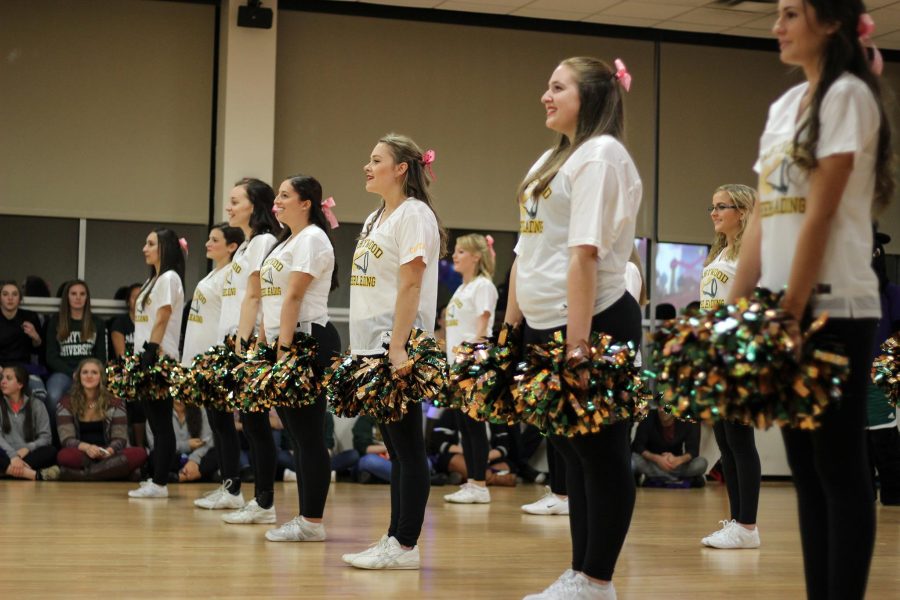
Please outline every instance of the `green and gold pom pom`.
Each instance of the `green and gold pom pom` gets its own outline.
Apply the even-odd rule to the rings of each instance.
[[[380,422],[397,422],[406,414],[409,404],[426,400],[433,401],[444,396],[446,389],[446,356],[432,335],[418,329],[414,329],[406,346],[409,359],[406,365],[395,372],[392,368],[387,354],[354,357],[348,352],[338,357],[324,375],[322,384],[334,415],[351,417],[361,415],[369,416]]]
[[[900,399],[900,365],[898,365],[898,355],[900,355],[900,333],[884,341],[880,349],[882,353],[873,361],[872,382],[883,390],[889,403],[896,408]]]
[[[634,364],[636,351],[632,344],[615,343],[610,335],[592,333],[587,351],[581,357],[567,359],[566,343],[561,332],[557,332],[548,343],[529,346],[525,361],[519,365],[516,377],[518,383],[514,391],[515,410],[521,420],[536,426],[544,433],[568,437],[599,432],[604,426],[621,421],[646,415],[649,396],[645,389],[638,368]]]
[[[148,369],[141,368],[140,361],[140,354],[126,354],[109,363],[106,369],[109,389],[114,395],[127,401],[134,401],[146,399],[155,400],[167,399],[173,395],[173,388],[177,389],[181,386],[184,375],[181,365],[174,359],[164,354],[160,354],[155,363]]]
[[[511,425],[519,421],[511,394],[516,385],[514,377],[516,367],[520,360],[521,350],[521,328],[504,323],[499,333],[487,341],[463,342],[456,350],[456,359],[449,367],[449,379],[446,399],[435,404],[440,407],[459,409],[473,419]]]
[[[316,371],[318,348],[318,342],[309,335],[297,332],[289,349],[281,359],[261,366],[252,377],[248,385],[254,399],[245,410],[267,410],[276,406],[299,407],[314,403],[319,395],[319,386]]]
[[[802,358],[798,359],[795,339],[790,330],[796,327],[796,320],[779,306],[781,295],[758,289],[752,297],[708,312],[694,311],[667,322],[651,335],[650,364],[654,366],[663,402],[671,405],[674,416],[711,422],[724,418],[764,429],[774,425],[813,429],[819,425],[823,413],[830,404],[840,400],[842,382],[846,379],[849,362],[839,348],[803,346]],[[824,325],[825,318],[819,318],[804,335],[807,339]]]

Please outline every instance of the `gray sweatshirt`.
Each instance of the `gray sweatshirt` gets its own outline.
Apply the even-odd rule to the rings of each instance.
[[[22,448],[27,448],[30,452],[41,446],[51,445],[51,433],[49,417],[44,405],[40,400],[35,401],[26,396],[25,403],[18,414],[14,413],[5,395],[2,400],[6,405],[8,416],[10,420],[10,433],[3,433],[0,427],[0,449],[11,459],[17,455],[17,451]],[[24,433],[25,425],[25,409],[30,403],[34,427],[35,437],[34,441],[26,442]]]

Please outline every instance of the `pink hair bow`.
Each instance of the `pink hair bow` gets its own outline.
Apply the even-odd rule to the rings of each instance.
[[[332,209],[336,204],[333,197],[329,197],[321,202],[323,212],[332,230],[339,227],[339,223]]]
[[[875,24],[870,14],[864,13],[860,15],[857,30],[861,44],[865,48],[870,48],[872,51],[872,56],[870,69],[876,75],[881,75],[883,70],[883,59],[880,52],[870,38],[875,30]]]
[[[430,149],[423,153],[421,161],[422,165],[427,169],[432,179],[436,179],[436,177],[431,166],[435,159],[436,155],[434,149]]]
[[[630,89],[632,78],[625,65],[621,59],[617,58],[614,62],[616,69],[615,76],[627,93]]]
[[[179,245],[185,254],[186,255],[188,255],[189,250],[188,249],[188,243],[186,239],[182,237],[178,239],[178,241]]]
[[[496,258],[496,253],[494,249],[494,238],[490,235],[486,235],[485,238],[487,246],[492,256],[492,258]]]

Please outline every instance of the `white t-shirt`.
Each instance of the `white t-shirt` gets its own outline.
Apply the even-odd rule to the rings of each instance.
[[[174,359],[179,360],[179,343],[184,301],[183,283],[175,271],[170,270],[159,275],[151,290],[148,284],[144,283],[144,289],[137,298],[134,323],[134,350],[138,353],[143,351],[144,344],[150,340],[150,336],[156,321],[158,310],[165,306],[171,306],[171,313],[160,347],[165,354]],[[149,297],[144,307],[144,298],[149,294]]]
[[[440,234],[436,216],[426,203],[409,197],[385,220],[373,227],[367,238],[358,240],[354,254],[350,280],[350,346],[353,354],[368,355],[385,353],[381,343],[388,341],[393,325],[400,266],[421,256],[426,265],[421,286],[419,305],[413,326],[433,334],[437,300],[438,263],[440,248]],[[363,230],[377,217],[377,210],[367,218]]]
[[[486,334],[490,335],[493,325],[498,294],[497,290],[492,281],[484,276],[477,276],[467,284],[463,284],[458,287],[447,305],[445,322],[446,330],[446,348],[448,360],[452,363],[455,358],[454,349],[465,341],[475,341],[479,319],[485,312],[489,313]]]
[[[327,305],[335,259],[332,245],[326,233],[316,225],[309,225],[291,238],[278,245],[265,260],[260,271],[263,321],[267,341],[271,344],[279,338],[281,315],[285,293],[288,288],[291,274],[295,272],[306,273],[314,278],[303,296],[297,321],[303,325],[299,329],[305,333],[310,333],[310,322],[325,326],[328,320]]]
[[[515,249],[517,256],[516,290],[518,303],[529,325],[536,329],[549,329],[561,327],[567,323],[567,282],[570,247],[593,244],[598,250],[597,275],[594,315],[607,308],[625,294],[625,266],[632,252],[636,217],[641,203],[642,185],[637,170],[628,152],[619,141],[607,134],[585,141],[566,161],[537,201],[527,191],[520,207],[520,236]],[[535,164],[528,173],[533,173],[551,155],[549,150]]]
[[[726,256],[727,249],[723,249],[710,264],[705,267],[702,272],[700,288],[700,309],[716,309],[725,304],[731,289],[737,269],[737,260],[729,260]]]
[[[236,252],[223,282],[221,314],[217,338],[222,341],[227,335],[234,334],[239,326],[241,307],[246,292],[248,279],[252,273],[259,271],[264,258],[276,243],[276,237],[268,232],[254,236],[251,240],[243,242]]]
[[[877,278],[870,266],[873,244],[872,211],[875,183],[875,168],[879,126],[879,114],[876,100],[866,84],[854,75],[845,73],[834,82],[825,95],[820,108],[821,129],[816,154],[819,159],[842,153],[853,153],[853,168],[831,225],[815,292],[810,300],[815,315],[826,311],[833,317],[879,318],[881,314]],[[759,174],[760,212],[762,223],[761,264],[761,286],[777,291],[787,285],[804,216],[809,184],[807,172],[793,164],[792,151],[800,103],[809,83],[803,83],[789,90],[770,107],[767,123],[761,137],[759,157],[753,169]]]
[[[625,286],[626,290],[636,301],[640,302],[640,293],[643,286],[643,279],[639,269],[636,265],[629,260],[625,265],[625,270],[624,274],[625,280]]]
[[[182,356],[182,365],[190,366],[197,355],[205,352],[222,341],[218,334],[222,300],[221,294],[225,277],[231,265],[226,265],[220,269],[212,271],[198,283],[193,295],[186,328]]]

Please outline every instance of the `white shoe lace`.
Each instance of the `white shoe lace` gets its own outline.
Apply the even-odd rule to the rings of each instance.
[[[224,493],[225,493],[225,484],[223,484],[211,491],[203,495],[202,498],[206,499],[211,500],[215,497],[216,498]]]

